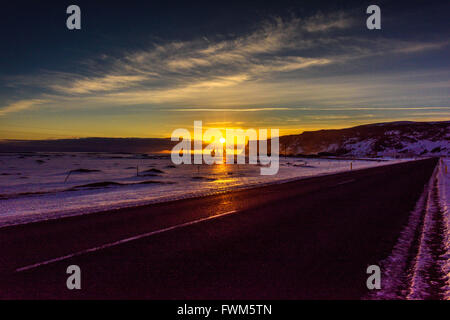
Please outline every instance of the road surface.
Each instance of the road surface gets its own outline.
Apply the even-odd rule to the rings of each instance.
[[[389,255],[408,217],[437,163],[435,158],[308,179],[205,197],[170,202],[10,227],[0,228],[0,298],[57,299],[108,299],[113,298],[144,299],[361,299],[368,294],[366,268]],[[69,265],[78,265],[81,269],[82,290],[68,290],[66,286],[66,270]]]

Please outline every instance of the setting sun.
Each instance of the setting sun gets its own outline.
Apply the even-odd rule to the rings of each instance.
[[[222,142],[222,144],[226,142],[225,138],[221,137],[219,140],[221,144]]]

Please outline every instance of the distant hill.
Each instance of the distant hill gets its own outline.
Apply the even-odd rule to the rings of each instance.
[[[297,135],[292,135],[280,137],[280,153],[284,155],[285,149],[287,154],[302,154],[309,155],[314,154],[348,156],[381,157],[381,156],[398,157],[441,155],[446,156],[450,155],[450,121],[436,122],[411,122],[404,121],[400,122],[381,123],[357,126],[351,128],[332,130],[307,131]]]

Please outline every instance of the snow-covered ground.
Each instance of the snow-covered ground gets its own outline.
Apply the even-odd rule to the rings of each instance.
[[[350,162],[353,170],[383,165],[404,160],[377,161],[289,158],[280,160],[280,170],[276,176],[260,176],[260,167],[256,165],[186,165],[174,166],[169,157],[157,155],[116,154],[94,153],[26,153],[20,154],[8,153],[0,154],[0,226],[23,223],[72,215],[88,213],[202,195],[208,195],[230,190],[264,184],[277,183],[289,180],[350,170]]]
[[[442,267],[443,273],[446,275],[445,298],[450,301],[450,158],[442,158],[439,169],[438,178],[439,202],[440,209],[442,213],[444,229],[445,233],[443,236],[445,251],[442,263]]]
[[[402,231],[390,256],[380,262],[383,272],[381,289],[374,292],[368,298],[375,299],[446,299],[450,299],[450,217],[449,213],[450,199],[450,158],[441,158],[428,182],[424,187],[423,193],[418,200],[414,209],[411,213],[407,224]]]
[[[441,158],[438,177],[438,183],[440,203],[441,209],[445,213],[447,218],[449,218],[450,194],[450,158]],[[448,225],[449,229],[450,231],[450,225]]]

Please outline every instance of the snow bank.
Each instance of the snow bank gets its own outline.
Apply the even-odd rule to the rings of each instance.
[[[446,276],[446,280],[445,297],[448,301],[450,298],[450,215],[449,211],[450,203],[450,158],[442,158],[440,162],[438,178],[439,204],[443,217],[444,226],[446,230],[444,237],[445,253],[442,258],[443,266],[443,272]]]

